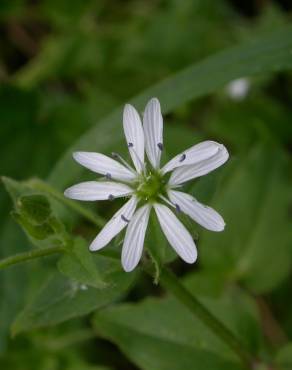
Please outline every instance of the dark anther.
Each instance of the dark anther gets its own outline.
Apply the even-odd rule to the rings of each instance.
[[[111,194],[109,194],[108,198],[109,200],[113,200],[114,198],[115,197]]]
[[[186,158],[186,154],[182,154],[181,158],[180,156],[179,162],[183,162]]]
[[[128,145],[129,149],[130,148],[134,146],[132,142],[129,142]]]
[[[121,215],[122,220],[127,223],[129,223],[129,220],[123,215]]]
[[[106,178],[110,180],[111,178],[112,180],[112,177],[110,173],[106,173],[105,176]]]
[[[175,204],[175,207],[177,212],[181,212],[181,209],[179,205],[177,204]]]
[[[162,143],[158,143],[157,145],[161,152],[163,149],[163,144]]]
[[[117,159],[118,157],[119,159],[119,155],[117,153],[113,152],[112,153],[112,157]]]

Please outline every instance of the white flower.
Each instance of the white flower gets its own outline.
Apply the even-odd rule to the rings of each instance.
[[[204,175],[214,170],[226,162],[229,156],[226,147],[213,141],[206,141],[199,143],[179,154],[160,168],[160,161],[163,148],[163,120],[158,99],[154,98],[147,103],[143,117],[143,126],[139,115],[133,106],[127,104],[124,109],[123,120],[123,125],[128,147],[135,169],[130,166],[117,154],[113,154],[115,160],[99,153],[83,152],[76,152],[72,155],[76,161],[88,169],[105,176],[105,180],[84,182],[68,188],[64,193],[68,198],[89,201],[113,199],[120,197],[129,197],[128,201],[114,215],[95,238],[89,247],[91,251],[96,251],[104,247],[119,233],[127,227],[122,250],[122,265],[125,271],[132,271],[138,264],[142,254],[145,236],[151,209],[155,211],[160,225],[169,243],[179,256],[187,263],[194,263],[197,258],[197,250],[193,239],[183,224],[168,206],[187,215],[199,224],[209,230],[216,231],[222,231],[225,225],[224,220],[215,210],[200,203],[190,195],[177,190],[186,182]],[[146,151],[149,163],[144,161],[144,151]]]

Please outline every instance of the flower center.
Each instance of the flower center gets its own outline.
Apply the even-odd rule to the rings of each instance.
[[[155,201],[158,199],[159,195],[165,193],[165,183],[161,175],[157,173],[151,172],[150,173],[146,175],[148,176],[143,177],[137,188],[136,192],[138,197],[146,201]]]

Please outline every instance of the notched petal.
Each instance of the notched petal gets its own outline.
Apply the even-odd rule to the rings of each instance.
[[[90,251],[95,251],[99,250],[104,247],[118,234],[127,226],[127,222],[126,222],[121,218],[123,217],[129,221],[132,217],[137,205],[137,198],[133,195],[130,200],[121,208],[119,209],[111,219],[103,228],[97,236],[93,241],[89,247]]]
[[[65,190],[64,195],[71,199],[89,201],[102,200],[106,200],[115,197],[113,198],[121,197],[129,195],[133,193],[133,189],[127,185],[119,183],[107,181],[89,181],[81,183],[72,186]]]
[[[139,115],[135,108],[131,104],[126,104],[124,109],[123,116],[123,123],[124,131],[127,143],[131,157],[137,172],[142,173],[144,166],[144,133],[141,120]]]
[[[132,181],[136,176],[135,172],[127,168],[120,163],[113,159],[107,156],[100,153],[88,152],[74,152],[73,157],[78,163],[87,168],[95,172],[114,179],[122,181]]]
[[[201,161],[192,165],[186,165],[186,162],[183,162],[184,165],[175,169],[172,173],[169,180],[169,186],[176,186],[184,183],[188,181],[205,175],[211,172],[216,169],[222,165],[228,160],[229,156],[227,149],[220,143],[220,146],[215,154],[209,158]]]
[[[167,206],[160,204],[156,203],[154,206],[160,225],[168,241],[173,248],[176,252],[185,262],[190,263],[194,263],[197,258],[197,251],[196,246],[190,234],[184,226]]]
[[[145,136],[145,142],[146,152],[149,160],[151,164],[155,169],[159,168],[160,164],[161,153],[163,149],[163,120],[161,112],[160,104],[157,98],[152,98],[147,104],[145,110],[143,118],[143,124]]]
[[[122,251],[122,265],[125,271],[128,272],[132,271],[137,265],[139,262],[142,254],[144,242],[145,235],[148,223],[151,206],[148,204],[138,209],[130,221],[128,225],[123,246]]]
[[[191,147],[187,149],[182,153],[179,154],[172,159],[162,168],[161,172],[164,174],[176,168],[187,165],[193,165],[197,163],[210,158],[216,154],[222,148],[222,144],[212,141],[205,141]]]
[[[198,202],[195,198],[188,194],[179,191],[169,190],[168,193],[169,198],[173,203],[177,204],[182,212],[186,214],[196,222],[205,228],[209,230],[219,232],[224,230],[225,223],[221,215],[211,208]]]

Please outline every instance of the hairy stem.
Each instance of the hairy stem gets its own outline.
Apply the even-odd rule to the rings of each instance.
[[[246,369],[252,369],[257,360],[244,348],[244,346],[228,328],[220,321],[201,303],[186,289],[175,275],[167,268],[163,268],[160,279],[162,286],[171,293],[185,306],[189,309],[196,318],[198,318],[214,333],[224,342],[228,345],[233,352],[238,356]]]
[[[57,247],[51,247],[36,249],[10,256],[1,260],[0,261],[0,270],[16,264],[18,264],[31,260],[41,257],[43,257],[58,253],[60,253],[64,252],[64,248],[60,246],[55,246]]]

